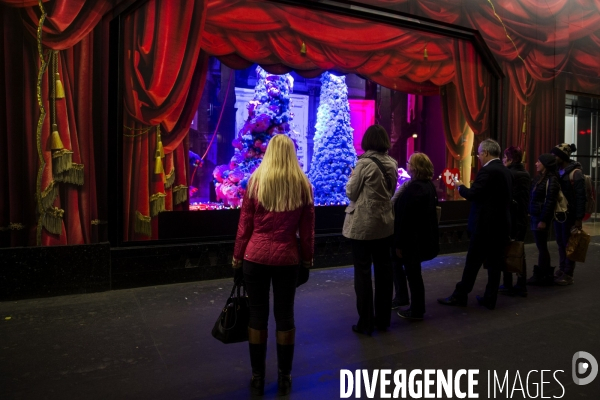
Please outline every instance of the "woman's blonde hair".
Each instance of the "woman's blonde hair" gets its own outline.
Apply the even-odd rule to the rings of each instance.
[[[427,155],[423,153],[415,152],[417,153],[412,154],[409,160],[409,164],[410,164],[414,173],[413,179],[422,180],[431,180],[433,176],[434,170],[433,164]]]
[[[257,198],[259,202],[266,210],[278,212],[293,210],[313,202],[312,187],[309,180],[299,165],[293,141],[287,135],[279,134],[272,137],[269,142],[261,164],[250,177],[248,187],[248,198]]]

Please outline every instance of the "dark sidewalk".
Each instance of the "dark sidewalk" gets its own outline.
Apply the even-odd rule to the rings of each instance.
[[[296,298],[297,343],[294,363],[292,399],[332,399],[340,397],[340,369],[441,369],[479,369],[479,398],[487,398],[487,370],[496,370],[499,375],[509,371],[509,385],[511,389],[518,370],[524,386],[529,370],[564,370],[556,375],[561,385],[548,372],[544,377],[544,396],[560,396],[564,391],[563,399],[600,398],[600,376],[587,386],[574,385],[571,375],[571,360],[575,352],[584,350],[600,359],[600,235],[592,238],[587,262],[576,269],[574,285],[566,287],[531,287],[528,299],[500,296],[496,310],[490,311],[478,306],[474,295],[483,293],[486,275],[482,270],[466,309],[438,305],[435,298],[449,296],[462,271],[465,253],[441,256],[424,264],[427,313],[423,322],[410,322],[393,315],[391,330],[368,337],[352,333],[351,326],[357,319],[353,286],[353,271],[350,267],[312,271],[310,281],[300,288]],[[231,287],[231,280],[227,279],[70,296],[0,303],[0,399],[227,399],[248,398],[250,370],[247,343],[224,345],[212,338],[210,331]],[[274,321],[270,325],[266,398],[276,398],[276,367]],[[538,254],[534,245],[526,245],[530,272]],[[531,382],[540,383],[540,374],[532,374],[529,387],[533,397],[535,388]],[[549,243],[553,264],[557,264],[556,244]],[[520,389],[511,398],[524,398]],[[496,398],[507,398],[506,394],[498,394]]]

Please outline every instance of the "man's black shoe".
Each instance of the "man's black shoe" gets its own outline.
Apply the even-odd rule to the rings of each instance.
[[[494,306],[492,306],[487,303],[484,297],[477,295],[476,296],[477,301],[480,306],[483,306],[490,310],[492,310],[496,307]]]
[[[414,313],[409,309],[405,310],[401,310],[396,312],[399,317],[411,320],[423,320],[423,314],[416,314]]]
[[[393,300],[392,303],[391,309],[393,310],[397,309],[402,306],[405,306],[409,305],[409,301],[407,300]]]
[[[466,307],[467,305],[467,301],[465,300],[460,300],[453,295],[450,296],[446,298],[438,298],[437,301],[441,304],[451,306],[457,306]]]
[[[356,333],[359,333],[364,335],[371,336],[373,331],[371,330],[366,330],[362,329],[356,325],[352,325],[352,331]]]

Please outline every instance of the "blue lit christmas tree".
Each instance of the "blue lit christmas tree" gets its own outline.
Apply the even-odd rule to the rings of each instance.
[[[258,78],[255,88],[254,99],[247,104],[248,117],[244,125],[232,142],[235,152],[228,165],[218,165],[213,172],[217,199],[223,201],[225,205],[236,207],[240,205],[248,184],[248,180],[253,172],[260,165],[270,139],[277,134],[285,134],[295,140],[297,133],[291,128],[290,123],[294,117],[291,111],[290,94],[293,89],[293,78],[290,74],[278,75],[269,74],[260,67],[256,67]]]
[[[356,163],[356,152],[353,145],[353,130],[350,126],[350,113],[348,98],[348,90],[345,80],[345,76],[337,76],[325,71],[321,76],[321,85],[320,102],[317,113],[316,132],[314,138],[313,156],[308,176],[314,188],[315,205],[347,204],[349,201],[345,193],[345,188],[351,172]]]

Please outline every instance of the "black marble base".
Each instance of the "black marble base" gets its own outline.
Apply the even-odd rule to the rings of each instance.
[[[110,290],[110,247],[108,243],[90,245],[37,247],[5,248],[0,249],[0,300],[10,300],[15,299],[85,293]]]
[[[112,289],[118,289],[163,284],[224,278],[233,276],[231,265],[233,255],[234,241],[221,241],[216,242],[123,248],[116,248],[111,250],[111,265]],[[351,252],[349,240],[338,234],[317,235],[315,239],[315,267],[318,268],[348,265],[352,263]]]
[[[233,240],[167,244],[159,241],[131,247],[111,248],[108,243],[93,245],[16,248],[0,249],[0,300],[8,300],[89,292],[225,278],[232,276],[231,263],[234,244]],[[339,233],[317,234],[315,241],[315,253],[314,268],[322,268],[352,265],[351,242]],[[441,254],[465,251],[468,247],[468,237],[465,223],[444,224],[440,228]]]

